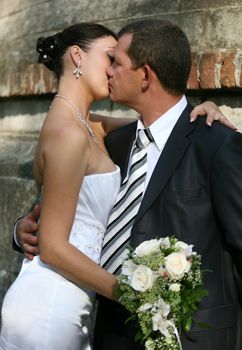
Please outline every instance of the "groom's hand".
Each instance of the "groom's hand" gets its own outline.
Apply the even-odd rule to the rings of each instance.
[[[17,241],[24,253],[25,257],[31,260],[33,260],[34,256],[39,253],[38,252],[38,239],[36,235],[36,234],[38,230],[38,221],[40,214],[40,205],[35,205],[34,209],[28,214],[21,219],[18,223],[16,229],[16,237]]]

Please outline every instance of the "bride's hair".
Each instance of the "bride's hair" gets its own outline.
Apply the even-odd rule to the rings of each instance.
[[[47,37],[41,37],[37,40],[37,44],[36,49],[39,54],[38,63],[42,63],[50,70],[55,72],[58,80],[63,72],[63,65],[62,58],[68,47],[76,45],[86,52],[88,51],[92,42],[97,39],[107,36],[113,36],[116,40],[116,34],[112,31],[102,25],[90,23],[80,23],[71,26],[63,30],[63,31]]]

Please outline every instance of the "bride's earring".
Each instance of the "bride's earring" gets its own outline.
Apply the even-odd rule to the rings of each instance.
[[[78,61],[76,69],[73,71],[74,76],[75,74],[76,79],[78,79],[83,73],[80,69],[80,61]]]

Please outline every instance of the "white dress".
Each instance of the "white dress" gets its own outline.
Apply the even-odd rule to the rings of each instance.
[[[15,350],[19,349],[26,350],[91,350],[91,344],[91,315],[95,293],[91,291],[80,288],[51,269],[48,265],[42,263],[38,255],[31,261],[25,259],[20,272],[17,278],[8,291],[5,297],[2,309],[2,327],[0,341],[0,349]],[[118,167],[114,172],[85,176],[80,192],[73,225],[70,235],[70,242],[97,263],[99,263],[103,239],[108,218],[120,186],[120,171]]]

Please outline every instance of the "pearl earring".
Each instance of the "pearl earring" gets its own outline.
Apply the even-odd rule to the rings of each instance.
[[[80,69],[80,61],[78,61],[76,69],[73,71],[74,76],[75,74],[76,79],[78,79],[83,73]]]

